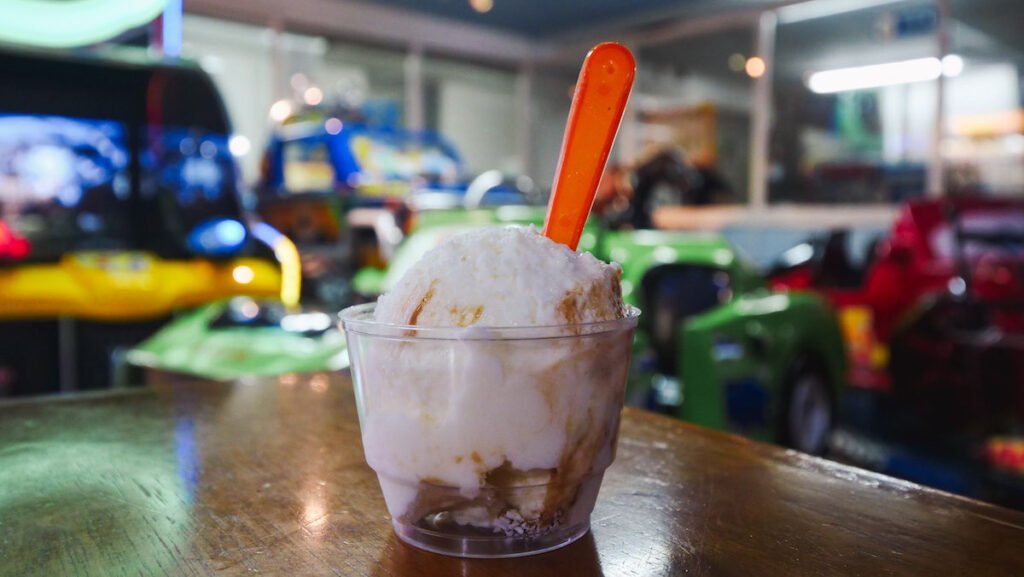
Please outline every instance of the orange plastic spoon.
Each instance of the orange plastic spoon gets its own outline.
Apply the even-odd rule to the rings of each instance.
[[[592,49],[584,61],[576,87],[566,127],[560,157],[547,212],[543,234],[554,241],[564,244],[575,250],[593,203],[632,86],[635,73],[635,61],[628,48],[616,43],[602,43]]]

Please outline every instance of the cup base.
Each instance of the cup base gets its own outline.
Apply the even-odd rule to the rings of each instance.
[[[414,547],[434,553],[465,558],[510,558],[539,554],[555,550],[568,545],[587,534],[590,528],[589,521],[550,532],[543,535],[528,538],[499,535],[487,536],[461,536],[442,533],[394,521],[393,525],[396,535],[404,542]]]

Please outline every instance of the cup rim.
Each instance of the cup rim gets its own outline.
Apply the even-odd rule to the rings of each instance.
[[[340,311],[337,316],[342,329],[347,333],[405,339],[426,339],[459,341],[474,340],[529,340],[549,338],[562,338],[601,334],[635,329],[641,312],[639,308],[626,304],[627,314],[623,318],[586,323],[534,326],[480,326],[458,327],[425,327],[414,325],[401,325],[374,321],[372,316],[378,303],[372,302],[348,307]]]

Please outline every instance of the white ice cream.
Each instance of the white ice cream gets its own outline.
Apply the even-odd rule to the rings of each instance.
[[[616,264],[606,264],[587,253],[578,253],[541,235],[534,227],[509,227],[486,228],[451,237],[429,252],[401,278],[393,290],[380,297],[376,312],[376,321],[394,324],[432,327],[499,326],[544,326],[592,322],[623,317],[624,311],[619,285],[622,269]]]
[[[488,228],[450,238],[423,257],[377,305],[377,322],[425,327],[466,327],[455,340],[380,341],[367,351],[361,370],[363,443],[368,462],[378,473],[391,515],[410,523],[427,513],[452,505],[454,518],[461,523],[498,529],[505,518],[533,527],[559,522],[578,497],[580,480],[594,471],[600,473],[612,460],[632,335],[624,330],[581,336],[568,330],[561,339],[481,340],[490,327],[571,325],[622,318],[626,313],[620,294],[621,269],[548,240],[531,227]],[[509,491],[501,488],[542,484],[542,489]],[[441,495],[433,486],[457,487],[456,494]],[[492,495],[467,504],[457,501],[476,498],[490,490]]]

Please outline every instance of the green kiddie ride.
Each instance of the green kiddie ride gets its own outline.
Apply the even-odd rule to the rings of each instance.
[[[343,369],[348,367],[347,349],[344,337],[335,325],[333,316],[325,312],[309,309],[288,309],[280,301],[237,297],[230,300],[217,301],[183,313],[157,333],[127,353],[129,365],[138,370],[153,370],[219,380],[229,380],[252,376],[276,376],[291,373],[308,373]],[[144,377],[138,376],[135,381],[147,381]]]
[[[631,404],[667,412],[694,423],[784,444],[809,453],[822,453],[835,420],[835,407],[841,391],[844,357],[840,330],[829,306],[812,294],[771,292],[754,267],[743,261],[725,238],[715,233],[633,230],[612,231],[591,222],[585,230],[578,249],[621,264],[623,298],[643,311],[635,344],[628,399]],[[448,236],[483,226],[506,224],[542,224],[544,208],[509,206],[486,210],[422,212],[417,229],[398,248],[387,270],[363,268],[352,281],[355,291],[366,301],[389,289],[420,256]]]

